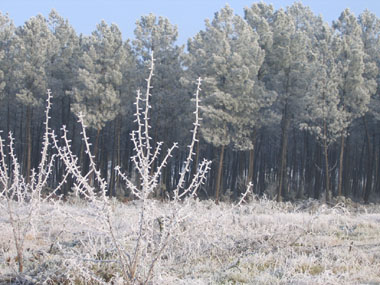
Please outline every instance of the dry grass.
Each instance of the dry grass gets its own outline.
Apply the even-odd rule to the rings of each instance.
[[[237,207],[227,204],[216,205],[211,201],[194,201],[189,209],[188,216],[174,234],[173,242],[165,250],[155,271],[154,278],[155,284],[375,284],[380,283],[380,208],[375,205],[357,208],[340,204],[331,208],[313,201],[313,206],[308,205],[309,201],[302,204],[280,204],[264,199]],[[3,283],[31,282],[38,283],[49,281],[49,284],[60,283],[98,284],[113,281],[117,284],[123,282],[119,276],[115,252],[106,236],[101,230],[101,225],[97,225],[96,213],[83,201],[56,205],[44,204],[41,210],[41,219],[33,224],[33,229],[26,239],[25,270],[24,275],[17,275],[16,253],[11,240],[11,227],[6,219],[0,218],[0,276]],[[139,201],[133,201],[126,204],[114,201],[113,208],[115,228],[126,249],[133,243],[137,236]],[[159,238],[160,228],[159,220],[170,212],[171,204],[152,201],[154,211],[151,215],[152,232]]]

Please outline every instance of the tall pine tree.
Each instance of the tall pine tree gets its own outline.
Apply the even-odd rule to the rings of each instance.
[[[212,22],[206,21],[206,29],[188,41],[189,57],[189,69],[191,73],[204,79],[203,87],[205,96],[202,102],[202,111],[203,121],[201,129],[201,133],[206,141],[219,148],[219,163],[215,186],[216,202],[219,198],[225,148],[230,145],[241,150],[253,149],[254,145],[252,139],[259,120],[258,114],[261,108],[271,102],[274,94],[265,92],[265,87],[258,81],[258,72],[263,62],[265,54],[258,44],[258,36],[242,18],[234,13],[231,7],[227,6],[216,13]]]
[[[338,72],[341,77],[339,88],[340,99],[342,106],[346,113],[349,124],[355,119],[361,117],[367,112],[371,94],[371,90],[374,82],[370,81],[364,77],[365,68],[364,59],[365,55],[361,28],[355,16],[351,13],[349,9],[345,9],[341,14],[338,20],[332,24],[341,39],[337,44],[338,53],[335,59],[338,67]],[[341,139],[339,163],[338,186],[338,195],[341,195],[342,191],[343,168],[343,164],[345,145],[345,137],[346,133],[342,131]]]
[[[15,43],[15,50],[17,50],[14,63],[15,67],[14,78],[17,90],[16,96],[18,100],[25,108],[25,130],[26,150],[23,156],[24,173],[28,181],[30,176],[30,172],[32,164],[32,125],[33,111],[42,106],[45,98],[46,91],[48,87],[48,80],[47,71],[55,44],[55,40],[49,28],[46,20],[41,14],[30,19],[21,27],[16,30],[17,40]]]

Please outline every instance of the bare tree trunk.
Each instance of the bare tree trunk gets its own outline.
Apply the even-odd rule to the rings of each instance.
[[[364,202],[367,203],[369,202],[369,199],[372,188],[373,172],[373,159],[372,150],[367,120],[366,121],[366,116],[363,116],[363,120],[366,134],[367,146],[368,151],[367,166],[367,178],[365,190],[364,195]]]
[[[288,131],[290,124],[290,120],[288,112],[288,102],[286,102],[285,105],[281,124],[282,126],[281,150],[279,173],[279,182],[277,194],[277,201],[280,202],[282,201],[282,197],[283,189],[287,187],[286,178],[287,173],[286,175],[287,156],[288,138]]]
[[[228,148],[225,152],[224,157],[224,169],[222,172],[223,179],[221,181],[221,189],[228,189],[231,182],[231,178],[232,168],[231,164],[233,160],[233,153]]]
[[[379,193],[379,184],[380,180],[379,175],[379,146],[378,144],[374,144],[374,147],[376,147],[375,152],[375,170],[374,168],[375,174],[375,179],[374,183],[376,192]],[[375,142],[375,139],[374,140]]]
[[[342,132],[341,139],[340,152],[339,165],[338,182],[338,196],[342,196],[342,187],[343,181],[342,183],[343,171],[343,163],[344,157],[345,139],[344,135]]]
[[[25,175],[26,179],[26,183],[29,183],[30,181],[31,162],[32,148],[31,128],[32,115],[32,111],[30,106],[27,106],[26,117],[26,137],[27,147],[26,162]]]
[[[314,178],[315,176],[314,191],[314,197],[315,199],[319,199],[320,192],[321,186],[321,181],[322,177],[320,168],[319,167],[321,164],[321,148],[320,144],[317,143],[316,145],[315,156],[315,162],[314,160],[315,165],[314,167],[315,173]]]
[[[7,128],[6,139],[8,145],[9,143],[9,139],[10,125],[10,104],[8,96],[7,99]],[[7,161],[8,165],[11,165],[11,157],[9,154],[7,157]],[[10,175],[11,168],[9,167],[8,171],[8,175]],[[14,135],[16,135],[15,133]]]
[[[116,155],[116,164],[117,166],[121,166],[121,132],[122,118],[123,117],[119,116],[117,122],[117,133],[116,138],[117,142]],[[116,189],[120,189],[120,178],[118,174],[116,177],[115,186],[116,184]],[[126,152],[128,151],[127,149]],[[126,165],[128,165],[127,163]]]
[[[10,105],[9,98],[7,98],[7,131],[6,135],[8,136],[10,129]]]
[[[256,134],[256,130],[254,129],[252,137],[252,145],[253,145],[252,149],[249,150],[249,163],[248,174],[247,178],[246,185],[249,185],[250,182],[252,182],[254,173],[254,166],[255,160],[254,162],[255,156],[254,158],[255,152],[256,138],[257,138]]]
[[[344,157],[344,162],[342,178],[342,195],[347,196],[351,193],[352,193],[352,172],[353,172],[352,168],[352,164],[355,165],[355,163],[352,163],[350,156],[348,156],[348,155]],[[345,145],[345,152],[347,153],[351,153],[351,149],[350,140],[349,136],[346,140]]]
[[[101,174],[105,181],[108,181],[108,154],[108,149],[106,145],[105,135],[106,136],[104,129],[103,128],[102,133],[99,139],[100,140],[99,145],[99,151],[98,166],[99,171],[101,171]]]
[[[223,144],[221,147],[220,153],[218,170],[217,175],[216,181],[215,196],[215,201],[217,205],[219,203],[220,189],[222,175],[223,165],[223,159],[224,155],[225,147]]]
[[[24,264],[23,256],[23,252],[22,254],[23,249],[21,248],[17,248],[17,257],[18,267],[19,273],[22,273],[23,271],[23,262]]]
[[[328,147],[326,139],[327,131],[327,129],[326,122],[324,122],[324,137],[323,142],[324,152],[325,166],[325,170],[326,194],[326,203],[328,203],[331,201],[332,195],[330,188],[329,166],[328,155]]]
[[[300,182],[300,186],[298,189],[297,196],[295,196],[299,199],[301,199],[305,196],[304,195],[307,183],[307,179],[306,179],[309,167],[306,164],[307,159],[308,161],[308,144],[307,133],[305,130],[303,133],[303,152],[301,158],[301,171],[300,176],[301,180]]]
[[[266,156],[265,152],[261,152],[261,156],[260,161],[258,183],[259,189],[254,189],[256,194],[260,194],[264,193],[265,187],[265,182],[266,160]]]
[[[115,162],[116,158],[115,155],[116,149],[115,151],[116,143],[117,138],[116,140],[117,134],[116,136],[117,130],[117,118],[115,123],[114,121],[114,136],[112,148],[111,153],[111,174],[110,181],[109,185],[110,185],[108,194],[110,198],[114,195],[113,194],[115,186]]]
[[[240,155],[242,152],[235,151],[237,152],[233,152],[232,170],[230,187],[231,191],[233,194],[233,198],[235,201],[238,195],[237,179],[238,175],[242,175],[239,172]]]
[[[98,154],[99,146],[100,134],[101,129],[98,126],[97,131],[95,143],[94,150],[94,159],[96,164],[98,164]]]

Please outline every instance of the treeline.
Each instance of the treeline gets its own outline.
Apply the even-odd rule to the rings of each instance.
[[[194,106],[192,99],[198,77],[202,77],[201,108],[202,119],[194,166],[203,156],[214,161],[207,183],[199,194],[218,200],[227,194],[235,198],[252,182],[255,193],[276,196],[279,201],[286,199],[319,198],[325,194],[328,201],[334,196],[346,196],[367,202],[374,200],[380,193],[379,157],[380,147],[379,121],[380,117],[380,21],[372,12],[366,11],[356,17],[347,8],[331,26],[301,3],[296,3],[284,10],[274,10],[271,5],[256,3],[244,10],[244,17],[237,16],[229,5],[217,12],[211,21],[206,20],[204,29],[188,40],[187,47],[176,45],[178,30],[168,19],[149,14],[136,22],[135,39],[124,41],[118,27],[102,21],[90,36],[78,35],[68,22],[53,10],[47,19],[40,15],[30,18],[23,26],[15,27],[8,15],[0,14],[0,85],[1,115],[0,128],[15,137],[17,155],[21,162],[25,176],[38,166],[44,126],[43,107],[47,89],[52,89],[53,99],[51,128],[58,132],[63,125],[67,128],[75,154],[79,157],[83,173],[87,173],[89,165],[76,116],[82,111],[88,128],[96,161],[111,189],[109,195],[124,195],[122,182],[115,177],[113,169],[118,165],[127,170],[132,177],[136,176],[130,160],[134,153],[129,133],[136,127],[134,121],[134,103],[137,89],[144,86],[149,71],[146,65],[153,50],[156,62],[152,88],[151,134],[153,143],[163,142],[166,147],[177,141],[181,146],[164,171],[161,181],[161,194],[168,193],[177,182],[191,134]],[[62,163],[57,159],[50,184],[54,187],[66,173]],[[70,180],[62,190],[65,195],[70,193]]]

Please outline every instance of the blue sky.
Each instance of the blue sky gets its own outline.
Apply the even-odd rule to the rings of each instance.
[[[7,13],[17,26],[22,25],[27,19],[40,13],[47,16],[52,8],[55,8],[61,16],[68,19],[71,24],[78,33],[89,34],[96,28],[96,24],[103,19],[108,23],[116,23],[122,31],[124,39],[133,38],[133,32],[136,20],[142,16],[151,13],[158,15],[167,17],[171,23],[178,26],[179,36],[178,43],[183,44],[200,30],[204,28],[204,20],[207,18],[212,19],[215,12],[221,8],[227,3],[232,7],[237,14],[243,15],[243,8],[259,1],[249,0],[157,0],[39,0],[0,0],[0,12]],[[324,19],[329,22],[338,18],[340,14],[345,8],[349,8],[353,11],[355,15],[359,15],[366,8],[373,12],[380,18],[380,0],[303,0],[302,3],[308,6],[317,14],[323,15]],[[273,4],[275,9],[284,8],[292,4],[294,0],[265,0],[262,2]]]

